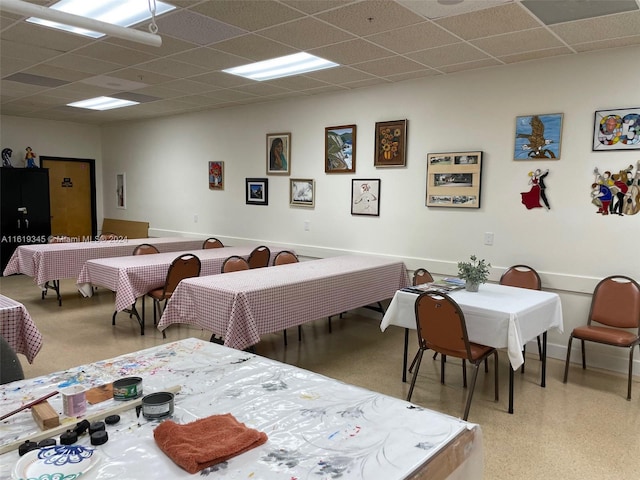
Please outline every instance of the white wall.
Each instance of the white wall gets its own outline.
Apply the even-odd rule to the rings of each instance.
[[[259,242],[289,244],[304,255],[327,256],[349,251],[398,256],[412,269],[423,265],[437,275],[455,275],[457,262],[475,253],[493,264],[492,280],[497,280],[505,267],[517,263],[527,263],[541,272],[543,287],[560,292],[564,306],[565,334],[550,332],[550,354],[563,359],[569,331],[586,320],[591,292],[598,279],[611,274],[626,274],[640,280],[640,262],[637,256],[640,216],[597,215],[589,199],[594,167],[615,172],[640,160],[640,151],[591,152],[594,111],[639,106],[640,98],[625,86],[625,79],[638,77],[640,48],[633,47],[431,78],[346,92],[103,127],[102,136],[104,216],[149,221],[152,235],[178,234],[206,236],[215,235],[227,243]],[[483,150],[482,207],[478,209],[425,208],[426,153]],[[554,161],[513,161],[516,115],[564,113],[561,159]],[[266,177],[266,133],[292,132],[291,177],[269,176],[269,206],[245,205],[245,177]],[[373,166],[374,122],[408,118],[408,167],[377,169]],[[324,127],[357,124],[356,174],[324,174]],[[350,185],[353,178],[381,178],[380,217],[351,216],[350,211]],[[527,210],[520,202],[520,193],[529,189],[527,173],[536,168],[550,168],[546,183],[551,209]],[[316,207],[311,209],[289,207],[289,178],[314,178],[316,182]],[[588,361],[609,368],[625,371],[625,353],[594,347]],[[225,190],[208,190],[207,161],[225,161]],[[115,209],[115,174],[125,172],[127,177],[127,210]],[[483,246],[483,232],[494,232],[494,246]],[[304,231],[304,221],[310,221],[310,231]]]

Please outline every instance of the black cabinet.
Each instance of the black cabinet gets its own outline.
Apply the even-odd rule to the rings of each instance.
[[[0,169],[0,251],[1,273],[4,269],[15,249],[20,245],[46,243],[51,233],[51,228],[48,169],[38,168],[4,168]]]

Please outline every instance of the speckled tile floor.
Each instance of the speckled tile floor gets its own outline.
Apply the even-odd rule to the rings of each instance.
[[[499,403],[493,401],[493,373],[490,361],[490,375],[480,372],[468,421],[480,424],[483,432],[485,467],[484,479],[493,480],[535,480],[634,479],[640,476],[640,384],[635,377],[633,399],[626,402],[626,378],[618,374],[591,369],[584,371],[572,364],[568,384],[562,384],[564,361],[553,359],[548,360],[546,389],[539,386],[540,363],[535,356],[528,354],[525,374],[516,373],[515,390],[515,414],[507,414],[508,388],[507,354],[501,353],[500,365],[501,385]],[[114,301],[112,292],[100,288],[92,298],[83,298],[78,294],[73,280],[62,280],[63,303],[61,308],[51,294],[43,301],[40,292],[28,276],[0,277],[0,293],[24,304],[43,335],[44,346],[31,365],[20,355],[26,377],[31,377],[189,337],[209,339],[211,333],[190,327],[175,325],[169,328],[165,340],[157,329],[147,325],[146,334],[141,337],[138,324],[123,313],[118,314],[115,327],[111,325]],[[285,348],[282,333],[264,336],[255,353],[399,398],[405,398],[410,384],[401,382],[403,330],[393,327],[382,333],[379,328],[379,317],[362,316],[350,311],[343,319],[333,318],[333,333],[329,335],[326,318],[303,325],[303,341],[298,342],[296,329],[289,330],[289,345]],[[454,358],[447,361],[446,385],[439,384],[439,362],[425,354],[412,401],[422,406],[456,416],[462,415],[465,397],[459,363]],[[412,339],[412,351],[416,342]]]

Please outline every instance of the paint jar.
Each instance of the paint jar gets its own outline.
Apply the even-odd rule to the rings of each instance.
[[[142,383],[142,377],[126,377],[113,382],[113,396],[114,400],[129,400],[141,397],[143,392]]]
[[[142,398],[142,413],[145,418],[150,419],[154,419],[166,417],[172,415],[174,410],[174,394],[169,392],[158,392],[147,395]]]
[[[63,412],[65,416],[72,417],[77,417],[85,414],[87,406],[86,395],[86,388],[80,385],[73,385],[59,390],[62,395],[63,405]]]

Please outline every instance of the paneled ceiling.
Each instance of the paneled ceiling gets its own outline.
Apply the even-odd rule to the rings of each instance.
[[[633,45],[640,46],[640,0],[164,0],[179,8],[156,19],[163,43],[160,49],[108,36],[97,40],[26,23],[23,17],[0,10],[0,113],[8,115],[96,124],[156,117],[342,91],[418,78],[453,74],[470,70]],[[264,82],[248,80],[221,72],[226,68],[294,53],[305,51],[339,63],[341,67]],[[140,101],[139,105],[99,113],[66,106],[67,103],[98,96],[109,96]],[[36,4],[49,7],[54,1],[32,0]],[[640,51],[636,56],[634,64],[637,70]],[[147,23],[135,27],[147,31]]]

